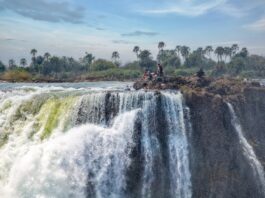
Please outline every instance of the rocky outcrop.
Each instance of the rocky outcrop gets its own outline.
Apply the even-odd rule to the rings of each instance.
[[[250,143],[253,147],[257,156],[265,169],[265,88],[256,83],[247,83],[232,79],[220,79],[216,80],[208,78],[200,78],[192,77],[188,78],[167,79],[163,82],[148,82],[140,81],[134,84],[134,88],[139,89],[139,88],[160,90],[171,89],[179,89],[183,93],[186,104],[190,110],[190,117],[192,125],[192,129],[189,136],[190,152],[190,167],[192,178],[192,189],[194,198],[232,198],[236,197],[245,198],[249,197],[262,198],[264,195],[255,175],[252,170],[251,166],[245,157],[236,132],[231,123],[231,116],[226,101],[232,103],[236,110],[236,113],[240,119],[244,133]]]

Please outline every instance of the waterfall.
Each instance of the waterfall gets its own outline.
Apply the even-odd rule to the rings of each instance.
[[[240,143],[242,147],[244,156],[245,156],[251,166],[251,167],[256,178],[259,180],[260,186],[261,191],[265,194],[265,176],[262,164],[261,163],[257,157],[255,153],[253,148],[247,140],[244,134],[239,120],[232,105],[233,104],[227,103],[230,112],[232,117],[232,124],[236,131],[239,138]]]
[[[169,197],[190,198],[192,194],[191,177],[189,169],[189,159],[186,121],[184,114],[185,107],[181,93],[162,92],[158,93],[154,92],[134,91],[129,92],[112,90],[93,90],[30,88],[0,92],[0,196],[5,198],[48,197],[94,197],[98,198],[113,197]]]

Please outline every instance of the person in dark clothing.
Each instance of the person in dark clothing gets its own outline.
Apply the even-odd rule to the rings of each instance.
[[[163,66],[160,64],[158,64],[157,67],[157,73],[159,77],[162,77],[163,75]]]
[[[201,78],[205,76],[205,73],[202,68],[197,72],[197,77]]]

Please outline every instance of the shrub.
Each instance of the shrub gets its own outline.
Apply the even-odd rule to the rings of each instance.
[[[92,69],[92,71],[101,71],[111,69],[117,68],[117,66],[111,62],[106,60],[100,59],[97,60],[93,63],[91,67]]]

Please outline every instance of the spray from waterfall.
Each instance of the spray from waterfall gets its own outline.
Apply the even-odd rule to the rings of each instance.
[[[232,105],[233,104],[227,103],[230,112],[232,117],[232,124],[236,131],[239,138],[240,143],[242,147],[244,155],[247,159],[252,168],[253,171],[260,183],[260,187],[265,197],[265,176],[262,164],[261,163],[257,157],[255,153],[253,148],[247,140],[244,134],[239,120]]]

